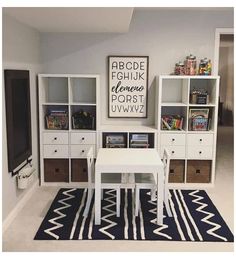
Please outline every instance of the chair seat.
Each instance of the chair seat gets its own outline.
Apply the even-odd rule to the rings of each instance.
[[[110,183],[111,184],[121,184],[121,174],[117,174],[116,172],[115,174],[109,173],[105,173],[107,174],[102,174],[102,176],[101,180],[102,184]]]
[[[138,184],[155,184],[155,180],[153,174],[145,173],[139,173],[135,174],[135,183]]]

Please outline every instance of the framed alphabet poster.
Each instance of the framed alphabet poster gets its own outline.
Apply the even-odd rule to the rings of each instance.
[[[108,56],[108,63],[109,70],[108,74],[109,76],[108,89],[108,107],[109,105],[108,116],[111,118],[147,118],[147,106],[148,84],[148,66],[149,56]]]

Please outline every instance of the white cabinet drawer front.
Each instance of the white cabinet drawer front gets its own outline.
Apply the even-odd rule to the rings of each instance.
[[[187,158],[190,159],[212,159],[213,151],[212,147],[210,146],[192,146],[190,147],[189,145],[187,153]]]
[[[80,132],[82,133],[71,133],[71,143],[72,145],[77,144],[96,144],[96,133],[84,133]]]
[[[56,133],[52,132],[54,133],[43,133],[43,144],[68,144],[68,133],[60,133],[54,132]]]
[[[71,150],[71,154],[70,152],[72,158],[86,158],[88,152],[91,146],[92,148],[93,146],[94,155],[95,157],[95,145],[72,145],[70,146]]]
[[[185,146],[162,146],[161,149],[161,153],[163,157],[164,148],[166,148],[168,151],[170,155],[170,158],[173,159],[181,158],[185,158]]]
[[[43,146],[44,152],[44,157],[47,158],[68,158],[68,145],[45,145]]]
[[[213,145],[213,138],[214,134],[188,134],[187,138],[188,146],[209,146]]]
[[[172,146],[185,145],[185,134],[161,134],[161,146]]]

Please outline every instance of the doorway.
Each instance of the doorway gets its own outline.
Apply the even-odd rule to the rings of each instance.
[[[233,117],[234,119],[234,36],[233,29],[224,28],[224,29],[216,29],[215,56],[215,61],[214,72],[220,76],[219,99],[219,107],[218,120],[218,124],[222,126],[233,126],[234,122]]]

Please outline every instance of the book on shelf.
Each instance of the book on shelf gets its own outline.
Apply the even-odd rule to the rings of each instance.
[[[189,125],[190,125],[189,129],[193,131],[204,131],[209,130],[210,123],[209,114],[209,108],[199,109],[195,109],[195,108],[189,110],[189,117],[190,121]]]
[[[161,119],[162,122],[161,125],[162,130],[182,130],[183,126],[183,117],[179,115],[163,115]]]

